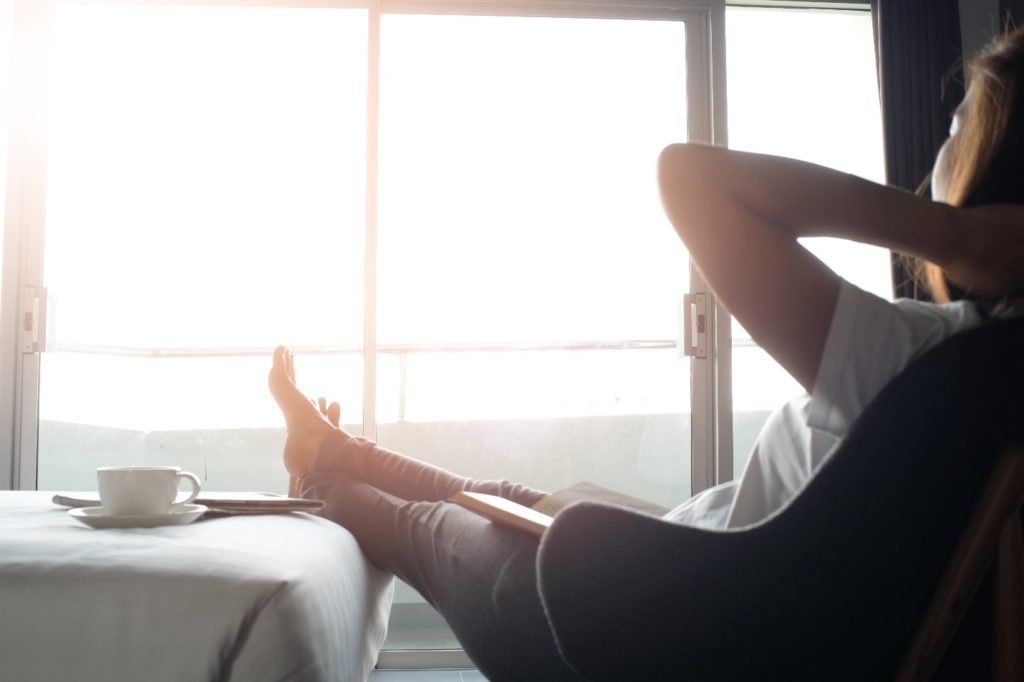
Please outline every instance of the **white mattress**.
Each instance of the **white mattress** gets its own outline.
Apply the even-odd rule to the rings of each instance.
[[[97,530],[83,526],[50,502],[51,492],[0,492],[0,680],[105,680],[189,681],[198,680],[364,680],[372,668],[384,638],[393,591],[393,579],[371,566],[347,530],[306,513],[202,519],[190,525],[149,529]]]

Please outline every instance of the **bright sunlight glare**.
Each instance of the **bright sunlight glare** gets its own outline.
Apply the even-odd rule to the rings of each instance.
[[[352,350],[344,355],[300,357],[300,381],[313,393],[342,397],[352,421],[361,413],[366,168],[367,12],[355,9],[173,7],[59,4],[53,44],[45,282],[57,295],[58,353],[44,356],[41,414],[43,419],[143,429],[278,425],[281,419],[264,391],[268,358],[176,359],[94,355],[76,349],[238,349],[286,344]],[[661,212],[654,179],[654,161],[665,143],[686,139],[685,27],[678,22],[386,15],[382,26],[379,167],[378,333],[383,345],[674,341],[677,305],[688,280],[685,253]],[[880,138],[866,15],[839,12],[804,26],[800,12],[728,10],[730,138],[733,146],[810,159],[878,179]],[[383,354],[379,358],[378,421],[689,412],[687,363],[669,349],[653,352]],[[838,270],[870,275],[868,289],[884,290],[878,256],[835,245],[815,245]],[[765,409],[778,403],[777,393],[752,391],[735,396],[740,409]]]

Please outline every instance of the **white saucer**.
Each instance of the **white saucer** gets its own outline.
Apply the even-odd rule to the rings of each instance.
[[[147,515],[113,515],[107,514],[102,506],[77,508],[70,509],[67,513],[77,520],[94,528],[146,528],[175,525],[184,525],[196,520],[206,512],[208,508],[204,505],[194,504],[182,504],[173,506],[167,514]]]

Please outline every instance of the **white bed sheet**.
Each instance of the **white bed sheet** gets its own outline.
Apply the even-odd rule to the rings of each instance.
[[[393,579],[368,563],[351,534],[336,524],[304,513],[202,519],[189,525],[148,529],[95,530],[82,525],[50,501],[52,492],[0,492],[0,680],[111,680],[220,680],[252,682],[264,680],[365,680],[384,640],[393,592]]]

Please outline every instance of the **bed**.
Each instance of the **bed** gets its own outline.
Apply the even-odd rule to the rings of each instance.
[[[393,591],[393,578],[371,566],[348,531],[330,522],[304,513],[204,518],[188,525],[145,529],[89,529],[50,501],[52,492],[0,492],[0,680],[245,680],[364,680],[372,669],[385,635]]]

